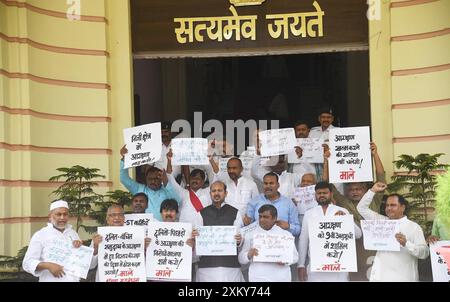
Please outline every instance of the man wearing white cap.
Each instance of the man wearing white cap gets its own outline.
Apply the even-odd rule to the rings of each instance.
[[[39,282],[79,282],[79,278],[65,273],[63,266],[53,262],[50,254],[51,251],[55,251],[59,247],[67,246],[68,242],[78,249],[82,244],[78,235],[73,229],[71,225],[67,224],[69,215],[69,208],[67,202],[62,200],[58,200],[50,204],[49,222],[46,226],[34,234],[31,240],[23,261],[23,269],[26,271],[39,278]]]

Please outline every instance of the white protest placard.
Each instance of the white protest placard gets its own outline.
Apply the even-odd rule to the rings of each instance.
[[[260,166],[264,167],[268,167],[276,165],[278,162],[278,157],[273,156],[267,156],[265,157],[260,157]]]
[[[450,246],[450,241],[438,241],[430,245],[430,255],[432,268],[433,280],[435,282],[450,282],[450,271],[444,258],[437,250],[441,247],[446,246]]]
[[[319,138],[297,138],[297,144],[302,150],[302,157],[299,159],[295,151],[288,154],[288,163],[299,163],[305,161],[311,163],[324,163],[323,151],[323,140]]]
[[[299,212],[299,214],[305,214],[306,211],[311,208],[317,205],[317,202],[315,196],[315,187],[316,186],[312,185],[311,186],[301,187],[295,187],[294,195],[294,199],[297,203],[297,207]]]
[[[293,263],[293,249],[295,248],[294,239],[293,235],[287,234],[277,234],[255,233],[253,236],[253,248],[256,248],[258,250],[258,254],[253,257],[253,262],[279,262],[287,264]]]
[[[209,165],[208,152],[208,143],[207,139],[199,138],[176,138],[171,141],[172,154],[173,152],[172,163],[174,165]]]
[[[190,238],[192,230],[192,224],[188,223],[164,222],[150,222],[148,226],[148,233],[151,241],[148,247],[146,261],[147,277],[152,280],[183,281],[191,282],[192,256],[192,248],[185,243]]]
[[[240,228],[240,233],[242,237],[243,238],[249,234],[253,233],[257,228],[259,224],[259,222],[258,221],[254,221],[254,222],[246,226]]]
[[[144,241],[145,235],[144,228],[137,226],[125,226],[121,227],[98,227],[98,233],[104,238],[99,246],[98,259],[98,269],[100,282],[146,282],[146,275],[144,251],[145,244]]]
[[[363,232],[363,238],[364,248],[367,250],[390,251],[400,251],[400,246],[399,242],[395,239],[395,234],[399,232],[400,220],[385,220],[361,220],[361,228]]]
[[[82,246],[78,248],[74,248],[72,240],[63,240],[56,238],[50,242],[50,244],[44,249],[45,257],[46,261],[58,264],[64,267],[64,271],[69,274],[81,278],[86,279],[89,269],[93,254],[93,248]]]
[[[70,274],[81,278],[86,279],[89,271],[90,265],[94,251],[91,247],[82,246],[76,249],[75,248],[71,250],[72,252],[67,263],[64,266],[64,271]]]
[[[160,122],[129,128],[123,129],[124,142],[125,142],[128,153],[124,157],[124,168],[136,167],[155,162],[159,160],[161,156],[162,145],[161,132],[161,124]]]
[[[157,221],[154,217],[152,213],[140,213],[136,214],[125,214],[125,221],[124,226],[141,226],[144,228],[146,235],[148,228],[147,230],[148,223],[153,221]]]
[[[202,226],[198,228],[199,235],[196,238],[196,254],[199,256],[205,255],[206,256],[233,255],[237,255],[237,246],[235,238],[236,232],[236,226]]]
[[[324,217],[320,217],[310,220],[308,226],[309,231],[310,261],[310,267],[312,272],[357,272],[355,233],[353,215],[347,215],[342,216]]]
[[[249,176],[251,172],[252,163],[254,158],[255,157],[245,156],[241,156],[240,159],[242,163],[243,167],[243,174],[247,174],[247,172]]]
[[[219,171],[222,172],[227,172],[227,164],[229,160],[232,157],[221,157],[219,160]]]
[[[260,148],[261,156],[273,156],[287,154],[291,153],[295,149],[296,143],[297,145],[294,129],[292,128],[285,128],[283,129],[274,129],[262,131],[259,134],[261,146]]]
[[[368,126],[364,127],[334,128],[330,130],[329,144],[331,155],[328,162],[329,164],[329,183],[341,183],[360,182],[373,181],[372,166],[370,144],[370,130]]]

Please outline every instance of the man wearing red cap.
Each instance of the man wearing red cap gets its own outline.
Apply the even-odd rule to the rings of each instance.
[[[50,204],[49,222],[46,226],[34,234],[31,240],[23,261],[23,269],[29,273],[39,278],[39,282],[79,282],[79,278],[65,273],[63,266],[53,262],[51,262],[50,253],[55,246],[66,246],[68,242],[78,249],[82,243],[77,233],[73,230],[71,225],[67,224],[69,216],[69,208],[67,202],[62,200],[58,200]]]

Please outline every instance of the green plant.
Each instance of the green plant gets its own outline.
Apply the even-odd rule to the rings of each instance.
[[[432,155],[421,153],[415,157],[408,155],[400,155],[400,159],[394,162],[397,169],[406,169],[408,173],[391,176],[393,181],[388,187],[390,192],[404,191],[404,196],[409,202],[410,211],[408,216],[413,220],[420,224],[423,229],[426,236],[431,233],[432,221],[429,220],[428,209],[434,206],[435,199],[436,177],[433,172],[437,170],[445,169],[449,165],[438,163],[438,159],[444,154],[442,153]]]
[[[436,192],[436,209],[437,215],[442,223],[445,225],[450,226],[450,169],[447,169],[446,173],[440,176],[439,176],[437,180],[438,184]]]
[[[28,248],[28,245],[19,250],[16,256],[13,257],[9,256],[0,256],[0,281],[36,281],[39,279],[26,272],[22,268],[22,262]]]
[[[62,199],[68,202],[69,206],[69,215],[77,218],[76,228],[76,232],[78,232],[81,226],[85,230],[90,227],[83,225],[83,217],[87,216],[91,211],[94,204],[102,201],[103,196],[94,192],[93,188],[99,185],[92,179],[99,178],[105,178],[105,176],[97,173],[101,170],[94,168],[88,168],[77,165],[69,168],[64,167],[56,169],[63,174],[51,177],[49,181],[58,181],[63,178],[64,183],[52,192],[58,199]]]

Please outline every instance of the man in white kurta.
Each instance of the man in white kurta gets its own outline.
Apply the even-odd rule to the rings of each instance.
[[[78,235],[72,228],[72,226],[67,224],[69,209],[67,202],[60,200],[53,202],[50,206],[50,215],[49,213],[50,222],[43,228],[34,234],[31,240],[23,261],[23,269],[27,272],[39,278],[39,282],[79,282],[79,278],[65,273],[63,266],[55,263],[49,262],[49,253],[51,248],[56,244],[63,242],[71,242],[75,248],[81,247],[82,243]]]
[[[302,157],[303,151],[298,145],[295,149],[297,157],[300,162],[289,164],[289,172],[295,173],[300,175],[304,175],[306,173],[311,173],[316,174],[314,165],[310,163]],[[295,135],[297,139],[302,138],[308,138],[310,131],[309,125],[303,121],[298,121],[294,126]]]
[[[227,195],[225,201],[228,204],[238,209],[240,217],[244,217],[247,211],[247,205],[249,201],[258,196],[259,192],[256,184],[253,180],[242,175],[243,169],[242,161],[238,157],[233,157],[228,160],[227,165],[227,173],[221,172],[217,173],[214,177],[214,181],[219,180],[223,182],[227,185]]]
[[[199,213],[201,209],[208,206],[212,203],[209,192],[209,188],[202,188],[204,184],[205,180],[205,174],[203,170],[196,169],[191,171],[190,176],[190,183],[188,187],[189,189],[184,188],[179,185],[171,174],[168,174],[168,179],[181,199],[181,205],[179,217],[179,222],[185,222],[194,223],[198,220],[200,215]],[[197,198],[200,203],[198,206],[195,202],[193,198]],[[196,209],[196,205],[200,209],[198,210]]]
[[[242,249],[239,255],[239,262],[243,265],[250,263],[249,270],[249,282],[291,282],[292,280],[290,265],[298,261],[298,253],[293,240],[291,249],[292,255],[292,262],[286,263],[264,262],[254,262],[253,257],[258,254],[258,249],[253,247],[253,238],[254,234],[259,234],[282,235],[289,237],[293,237],[290,232],[283,229],[276,225],[277,217],[277,209],[272,205],[264,205],[258,209],[259,217],[259,224],[256,230],[246,235]]]
[[[406,282],[419,281],[418,264],[418,259],[424,259],[428,257],[429,253],[429,249],[426,243],[422,229],[418,224],[408,219],[404,214],[407,206],[407,202],[401,195],[395,194],[389,195],[386,201],[385,211],[387,216],[382,215],[370,209],[369,206],[376,193],[382,192],[386,189],[386,185],[382,183],[375,183],[373,187],[367,191],[358,204],[357,209],[364,219],[371,220],[386,219],[395,219],[400,221],[399,233],[395,235],[397,240],[400,244],[400,251],[378,251],[375,257],[370,276],[370,281],[397,282]]]
[[[321,126],[314,127],[310,130],[308,138],[316,138],[321,139],[327,146],[329,143],[329,134],[331,129],[336,128],[332,124],[334,121],[334,114],[331,108],[326,106],[319,109],[318,112],[318,120]],[[322,179],[323,171],[323,163],[316,163],[314,165],[316,172],[317,179]]]
[[[311,257],[309,250],[309,224],[312,219],[323,218],[338,215],[347,215],[350,213],[344,208],[336,206],[331,202],[332,194],[331,184],[324,182],[320,182],[315,186],[316,195],[316,199],[319,205],[306,211],[303,219],[301,235],[299,241],[299,251],[298,272],[300,281],[321,282],[347,282],[349,277],[348,272],[311,272],[309,264],[306,268],[307,257]],[[362,234],[361,230],[355,223],[355,238],[357,239],[361,238]]]

